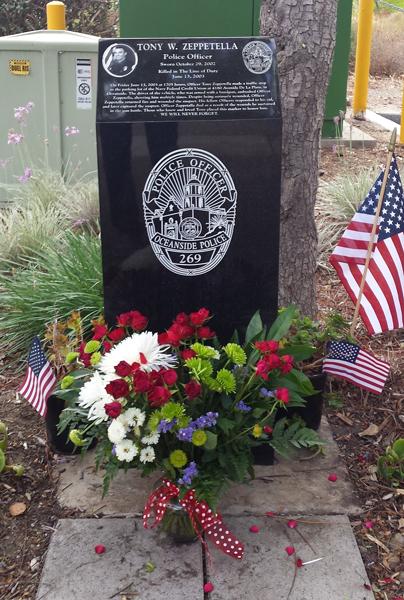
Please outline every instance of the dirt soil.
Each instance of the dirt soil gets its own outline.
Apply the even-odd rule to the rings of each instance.
[[[376,459],[395,438],[404,436],[404,336],[389,333],[370,340],[361,324],[358,330],[358,338],[363,346],[371,349],[378,357],[387,359],[392,367],[390,378],[382,396],[369,395],[350,385],[336,382],[329,383],[329,391],[338,392],[342,404],[337,408],[327,408],[327,414],[341,454],[363,506],[363,515],[352,520],[352,526],[377,600],[404,600],[404,481],[398,489],[379,479],[376,473]],[[19,478],[9,472],[0,476],[0,596],[1,600],[34,599],[49,539],[59,518],[80,515],[60,509],[56,501],[56,481],[52,463],[64,460],[62,456],[54,455],[47,449],[45,428],[42,420],[28,404],[16,398],[15,391],[23,376],[15,373],[14,364],[0,356],[0,418],[8,423],[9,431],[8,463],[25,465],[25,474]],[[384,162],[389,133],[376,131],[378,143],[375,149],[346,150],[342,158],[330,150],[321,151],[321,178],[330,179],[342,168],[356,170],[367,164],[374,167]],[[352,319],[353,307],[335,274],[321,271],[317,276],[319,317],[323,319],[329,311],[337,309],[348,319]],[[388,92],[389,81],[378,80],[377,87],[390,97],[398,97],[396,82]],[[17,502],[25,505],[25,511],[18,516],[11,516],[10,509]],[[399,166],[404,175],[403,160],[404,152],[398,149]],[[359,125],[369,131],[367,123]]]

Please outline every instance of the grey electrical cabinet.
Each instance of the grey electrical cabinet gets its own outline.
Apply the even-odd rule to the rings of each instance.
[[[75,180],[96,169],[96,151],[95,120],[98,37],[66,31],[44,30],[24,33],[0,38],[0,87],[2,98],[0,116],[0,183],[16,183],[27,167],[33,169],[47,167],[58,171]]]

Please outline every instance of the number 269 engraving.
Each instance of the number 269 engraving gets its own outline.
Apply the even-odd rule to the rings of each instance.
[[[199,263],[201,260],[201,255],[199,254],[190,254],[186,255],[184,254],[180,254],[180,264],[190,264]]]

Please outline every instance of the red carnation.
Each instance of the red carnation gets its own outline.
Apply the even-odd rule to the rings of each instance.
[[[125,336],[125,330],[122,328],[116,328],[118,329],[111,330],[108,335],[108,336],[112,341],[117,342],[121,341]]]
[[[194,332],[192,327],[188,325],[182,325],[178,323],[173,323],[173,324],[169,329],[168,331],[169,335],[172,334],[176,337],[177,337],[181,340],[186,339],[192,337]]]
[[[184,361],[188,359],[192,358],[196,356],[196,352],[189,348],[184,350],[180,353],[182,358]]]
[[[170,342],[169,337],[167,332],[163,332],[158,334],[158,343],[161,345],[170,344]]]
[[[192,400],[199,396],[201,392],[202,388],[201,384],[194,380],[189,381],[184,387],[186,395],[187,395],[188,399]]]
[[[169,386],[171,386],[175,384],[177,380],[177,374],[175,370],[173,369],[169,369],[161,373],[164,383],[168,385]]]
[[[177,323],[181,325],[189,325],[189,318],[187,314],[183,312],[177,315],[175,319],[175,323]]]
[[[276,389],[276,399],[285,404],[287,404],[289,401],[289,392],[288,388],[280,388]]]
[[[268,378],[268,374],[269,368],[267,362],[264,360],[259,360],[256,365],[256,372],[255,370],[256,375],[261,377],[265,380],[269,379]]]
[[[135,392],[140,393],[144,393],[149,391],[151,386],[150,381],[148,374],[143,371],[138,370],[134,373],[133,380]]]
[[[190,316],[190,321],[192,325],[196,327],[200,327],[209,317],[210,313],[209,312],[206,308],[202,308],[195,312],[191,313]]]
[[[112,395],[116,399],[126,396],[129,392],[129,387],[126,381],[122,379],[117,379],[110,382],[105,388],[108,394]]]
[[[106,334],[108,330],[106,326],[102,325],[96,325],[93,330],[93,334],[92,339],[95,340],[99,340],[103,338]]]
[[[118,365],[115,366],[115,371],[120,377],[124,377],[129,376],[132,372],[132,367],[125,361],[120,361]]]
[[[280,364],[282,374],[286,374],[288,373],[292,370],[293,366],[293,357],[290,355],[284,355],[280,357],[281,366]]]
[[[197,336],[202,339],[209,339],[215,337],[216,333],[207,326],[206,326],[198,328],[197,331]]]
[[[171,393],[166,387],[162,386],[156,386],[148,392],[148,400],[150,404],[153,408],[157,408],[163,405],[169,401]]]
[[[110,351],[112,347],[112,344],[108,341],[107,340],[103,342],[103,347],[106,353]]]
[[[268,435],[272,434],[273,430],[269,425],[265,425],[263,428],[264,433]]]
[[[260,352],[265,353],[275,352],[278,350],[279,346],[279,342],[278,342],[274,340],[271,340],[267,341],[256,341],[255,346]]]
[[[119,315],[118,316],[116,321],[118,326],[123,327],[129,326],[131,318],[131,312],[127,312]]]
[[[112,402],[111,402],[104,405],[104,409],[106,413],[109,417],[113,419],[118,417],[121,413],[122,409],[122,406],[120,402],[116,401]]]
[[[281,361],[280,357],[276,354],[272,354],[265,356],[264,360],[265,360],[268,366],[269,370],[273,370],[279,368],[281,365]]]
[[[143,315],[138,311],[134,310],[129,313],[130,315],[130,319],[129,323],[130,327],[136,331],[143,331],[146,327],[148,323],[148,318]]]

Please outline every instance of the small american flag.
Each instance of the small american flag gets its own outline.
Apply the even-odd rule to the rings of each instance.
[[[393,156],[390,166],[373,248],[360,305],[360,315],[370,335],[404,327],[404,195],[395,157]],[[330,257],[330,262],[336,270],[339,277],[351,299],[356,304],[358,296],[374,219],[380,195],[384,172],[382,171],[356,213]]]
[[[365,350],[361,349],[358,345],[343,341],[332,341],[328,347],[328,354],[323,363],[323,371],[337,377],[342,378],[354,384],[375,394],[381,394],[389,374],[390,366],[387,362],[381,360]]]
[[[33,340],[28,357],[28,369],[24,381],[18,389],[19,394],[25,398],[39,413],[41,416],[45,416],[47,409],[47,400],[56,382],[56,378],[50,365],[41,347],[40,339],[37,335]]]

